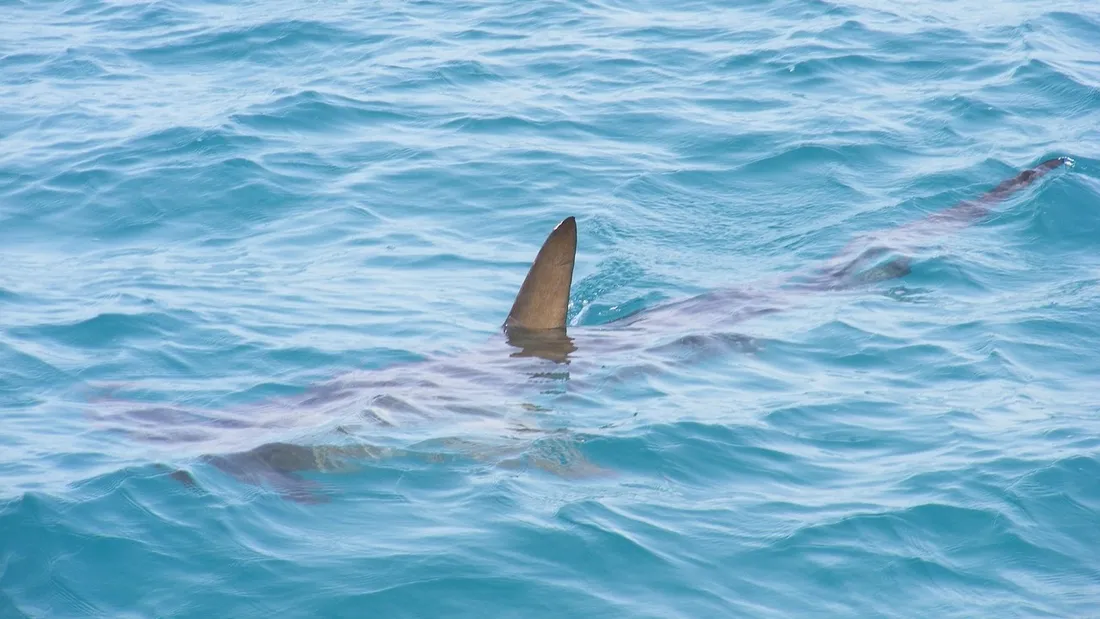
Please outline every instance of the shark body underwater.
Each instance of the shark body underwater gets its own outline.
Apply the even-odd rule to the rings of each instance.
[[[648,308],[604,325],[567,329],[567,318],[577,246],[577,222],[572,216],[562,220],[549,234],[535,258],[502,326],[502,336],[460,358],[442,357],[349,374],[311,388],[299,396],[216,413],[170,407],[134,407],[134,402],[99,398],[98,403],[126,403],[123,411],[96,415],[132,436],[172,447],[175,458],[185,451],[240,481],[272,488],[285,498],[305,502],[326,500],[314,491],[319,484],[302,477],[301,472],[354,470],[358,461],[397,457],[445,459],[439,450],[458,452],[458,457],[491,454],[497,465],[529,465],[567,475],[589,471],[582,457],[533,456],[513,440],[463,451],[470,435],[518,436],[547,431],[527,426],[533,406],[516,404],[534,388],[543,393],[560,391],[567,379],[570,390],[584,386],[585,374],[616,354],[637,355],[663,349],[719,351],[743,348],[747,339],[730,328],[753,317],[781,311],[815,294],[847,290],[902,277],[910,273],[910,258],[905,254],[922,241],[981,220],[1001,201],[1071,160],[1060,156],[1023,171],[979,197],[877,236],[872,246],[859,239],[820,266],[791,276],[764,292],[737,289],[721,290]],[[446,424],[447,440],[417,442],[416,427]],[[156,465],[187,486],[198,487],[195,477],[185,469]],[[302,432],[338,438],[337,444],[303,445]]]

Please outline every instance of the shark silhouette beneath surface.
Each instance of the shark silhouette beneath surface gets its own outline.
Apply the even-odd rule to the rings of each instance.
[[[567,476],[600,472],[567,444],[533,450],[515,441],[501,440],[488,446],[466,437],[550,435],[557,433],[528,426],[531,405],[517,404],[533,386],[544,392],[564,389],[564,382],[583,383],[583,374],[605,356],[679,345],[698,349],[735,350],[750,344],[749,339],[730,331],[730,325],[782,310],[811,293],[848,289],[908,275],[911,263],[904,254],[923,240],[969,224],[989,214],[993,206],[1071,159],[1055,157],[1016,175],[982,196],[876,237],[869,248],[867,239],[857,240],[819,267],[789,276],[767,291],[723,290],[646,309],[606,325],[567,330],[566,320],[577,245],[577,221],[569,216],[553,229],[537,254],[503,325],[503,337],[459,359],[438,358],[353,374],[313,387],[301,396],[230,411],[213,413],[169,407],[134,408],[134,403],[106,398],[98,403],[124,404],[123,411],[103,409],[94,413],[133,436],[175,447],[193,446],[199,459],[239,480],[276,489],[283,497],[306,502],[324,499],[300,472],[352,470],[362,461],[406,456],[436,461],[450,457],[489,460],[500,466],[534,466]],[[448,439],[419,440],[415,428],[425,422],[438,423],[447,423]],[[329,432],[344,444],[300,445],[301,433]],[[172,477],[192,487],[198,484],[190,472],[169,468]],[[257,433],[270,439],[257,446]]]

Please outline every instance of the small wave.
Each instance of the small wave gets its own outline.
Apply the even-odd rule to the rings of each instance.
[[[263,62],[273,56],[315,45],[330,45],[336,41],[346,41],[353,38],[353,34],[345,29],[319,21],[290,20],[286,21],[271,21],[245,27],[177,30],[169,33],[154,33],[142,47],[130,47],[126,52],[136,60],[154,65],[186,65],[201,66],[206,63],[226,60]]]
[[[161,312],[145,312],[136,314],[102,313],[90,318],[71,323],[33,326],[20,328],[16,332],[19,336],[33,338],[41,337],[50,339],[61,345],[79,348],[104,348],[126,342],[134,343],[146,340],[169,337],[187,323],[180,318]]]
[[[415,117],[401,111],[391,103],[379,101],[362,101],[346,97],[314,91],[303,91],[254,108],[252,112],[235,114],[232,118],[234,123],[246,128],[257,130],[282,132],[317,131],[331,131],[353,126],[367,127],[378,124],[403,123],[411,122]]]

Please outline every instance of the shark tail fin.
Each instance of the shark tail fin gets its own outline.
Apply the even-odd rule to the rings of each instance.
[[[556,329],[565,327],[577,245],[577,231],[575,218],[571,216],[560,222],[548,236],[538,253],[522,285],[504,324],[504,328],[515,327],[530,330]]]
[[[1016,176],[1001,183],[982,197],[982,201],[991,202],[998,201],[1006,197],[1014,191],[1029,186],[1050,171],[1064,165],[1070,166],[1074,162],[1069,157],[1056,157],[1045,161],[1034,167],[1021,172]]]

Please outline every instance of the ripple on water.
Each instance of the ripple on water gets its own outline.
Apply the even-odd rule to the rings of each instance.
[[[1096,284],[1100,189],[1089,147],[1098,138],[1097,18],[1078,3],[1011,1],[990,12],[970,3],[713,2],[343,3],[19,2],[8,2],[0,43],[0,585],[0,616],[423,616],[510,615],[683,617],[740,616],[1085,616],[1094,611],[1100,572],[1100,448],[1096,387],[1100,302]],[[904,260],[911,270],[900,278],[812,295],[786,290],[779,310],[737,323],[683,311],[675,328],[619,332],[630,346],[580,349],[567,367],[487,353],[538,245],[565,215],[577,215],[581,239],[570,313],[573,332],[598,329],[666,301],[729,286],[754,290],[865,242],[888,249],[867,261]],[[1005,201],[991,217],[963,230],[887,239],[869,236],[977,196],[1022,167],[1062,154],[1078,162]],[[362,397],[316,383],[353,371]]]

